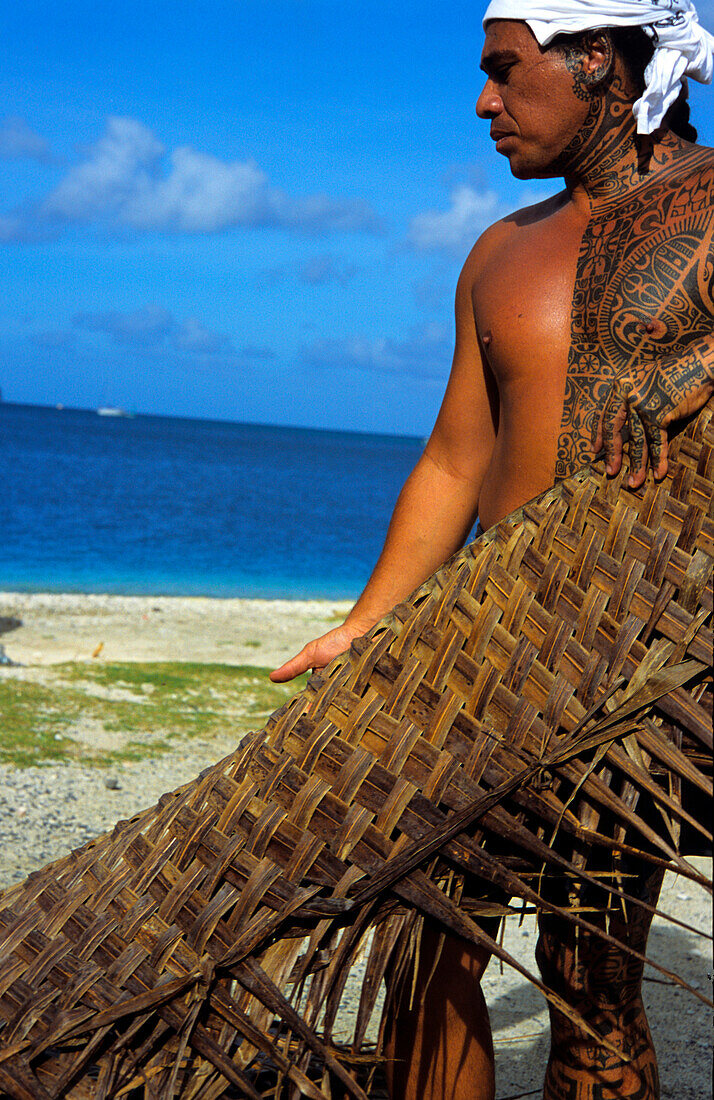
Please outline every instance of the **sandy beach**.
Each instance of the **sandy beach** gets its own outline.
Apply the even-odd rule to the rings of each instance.
[[[90,660],[99,646],[101,661],[171,661],[216,662],[235,665],[248,664],[273,667],[298,650],[307,641],[334,626],[343,619],[352,604],[344,601],[237,599],[215,599],[196,597],[130,596],[0,593],[0,641],[10,659],[24,665],[43,666],[69,661]]]
[[[345,602],[0,593],[0,685],[9,691],[30,684],[52,690],[72,673],[74,684],[89,684],[94,695],[108,692],[112,699],[140,698],[125,689],[97,687],[96,674],[119,663],[186,662],[209,665],[274,667],[312,638],[339,622],[349,607]],[[77,752],[72,756],[21,767],[16,762],[0,764],[0,888],[111,826],[116,820],[152,803],[162,793],[192,778],[202,767],[229,751],[237,740],[229,720],[209,736],[176,739],[155,759],[147,740],[145,754],[112,762],[109,771],[81,754],[102,747],[102,724],[95,717],[62,733],[63,744],[77,732]],[[520,977],[492,962],[483,982],[492,1017],[497,1059],[499,1100],[539,1095],[548,1049],[547,1013],[540,995]],[[702,1100],[711,1095],[711,1012],[703,1004],[650,971],[645,982],[645,995],[660,1062],[663,1100]],[[679,972],[705,995],[711,995],[712,943],[656,918],[650,942],[650,954],[663,965]],[[691,925],[710,932],[712,921],[711,899],[702,889],[685,880],[668,875],[661,907]],[[506,947],[533,970],[534,917],[507,920]],[[711,874],[711,860],[698,860],[698,866]]]

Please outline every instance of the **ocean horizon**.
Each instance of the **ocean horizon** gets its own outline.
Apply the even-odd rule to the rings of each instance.
[[[100,416],[93,410],[0,403],[0,462],[4,475],[0,498],[0,589],[6,591],[275,598],[357,598],[381,549],[398,492],[424,447],[421,438],[137,414]]]

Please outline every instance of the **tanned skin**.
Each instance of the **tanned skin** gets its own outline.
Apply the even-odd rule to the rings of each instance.
[[[271,676],[284,681],[309,668],[321,668],[415,588],[463,544],[477,514],[486,528],[605,450],[609,473],[620,468],[624,425],[630,430],[631,486],[642,485],[649,462],[656,479],[666,474],[666,427],[702,407],[714,390],[714,152],[683,141],[665,129],[649,138],[636,137],[632,105],[639,93],[606,32],[592,32],[569,44],[540,48],[525,22],[495,20],[488,25],[482,61],[487,80],[476,107],[516,178],[564,178],[566,187],[560,195],[503,219],[484,233],[465,262],[456,294],[456,347],[451,375],[437,422],[422,456],[399,496],[383,551],[368,585],[344,624],[308,645]],[[640,997],[641,970],[594,940],[581,943],[576,955],[563,928],[543,921],[537,957],[546,978],[624,1052],[621,1060],[581,1038],[558,1014],[551,1018],[553,1042],[544,1091],[545,1100],[655,1100],[659,1095],[656,1063]],[[429,929],[412,1007],[400,1009],[390,1022],[392,1100],[494,1100],[494,1080],[487,1014],[478,983],[486,962],[482,953],[448,936],[439,954],[439,937]],[[648,924],[639,909],[620,930],[638,950],[646,944]],[[659,883],[647,883],[642,893],[656,899]]]

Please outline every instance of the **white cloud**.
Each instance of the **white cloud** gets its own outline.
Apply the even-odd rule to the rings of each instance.
[[[91,312],[79,314],[72,320],[76,329],[98,333],[111,339],[118,343],[140,349],[151,350],[169,349],[175,351],[201,355],[230,354],[234,352],[231,340],[228,336],[211,332],[195,317],[179,322],[170,311],[155,305],[148,305],[137,309],[124,312],[118,311]]]
[[[320,339],[303,349],[303,359],[309,365],[335,370],[354,369],[443,380],[447,376],[453,349],[453,336],[446,327],[438,324],[430,324],[417,329],[402,341],[386,338],[371,339],[356,337],[343,340],[333,339]]]
[[[321,254],[310,258],[301,266],[298,272],[299,280],[305,284],[314,286],[332,283],[338,283],[344,285],[352,279],[358,270],[354,264],[329,254]]]
[[[26,227],[21,217],[13,215],[4,216],[0,214],[0,242],[16,242],[26,239],[28,235]]]
[[[468,185],[462,184],[453,190],[450,197],[450,208],[445,211],[428,211],[418,215],[412,220],[406,240],[416,249],[426,251],[442,250],[465,255],[482,232],[503,214],[499,197],[494,191],[478,191]]]
[[[232,345],[229,337],[211,332],[197,318],[189,317],[182,324],[178,325],[173,334],[173,342],[177,349],[189,352],[209,355],[232,351]]]
[[[412,220],[406,240],[410,246],[421,251],[440,251],[464,259],[481,233],[492,224],[514,212],[542,202],[561,189],[556,181],[553,189],[534,187],[520,188],[518,203],[505,202],[494,191],[477,189],[469,184],[460,184],[453,189],[450,196],[450,207],[444,211],[428,211],[418,215]]]
[[[18,116],[6,116],[0,123],[0,158],[7,159],[28,159],[46,162],[51,159],[50,148],[48,142],[32,130],[24,119]]]
[[[160,306],[149,305],[132,311],[101,311],[80,313],[74,317],[73,322],[77,328],[110,336],[118,342],[136,346],[145,346],[154,345],[163,341],[175,330],[176,322],[172,314]]]
[[[323,253],[287,264],[275,265],[264,269],[263,274],[271,283],[280,283],[294,280],[307,286],[322,286],[336,283],[344,286],[353,279],[358,270],[357,265],[331,253]]]
[[[65,328],[34,328],[35,318],[25,318],[28,325],[27,340],[48,351],[71,350],[78,354],[96,354],[118,347],[131,352],[145,360],[171,361],[184,367],[195,365],[203,367],[241,369],[276,359],[276,351],[265,345],[247,345],[236,349],[231,336],[213,331],[193,315],[181,321],[169,310],[153,303],[133,310],[109,310],[78,313]]]
[[[137,198],[155,187],[164,148],[148,129],[134,120],[125,118],[110,118],[105,133],[89,150],[85,160],[72,168],[42,203],[41,212],[48,217],[68,221],[90,221],[100,218],[115,218],[119,221],[126,221],[125,211]]]
[[[365,201],[334,199],[324,195],[293,197],[271,185],[266,175],[253,160],[228,162],[186,146],[168,153],[152,131],[132,118],[109,118],[104,135],[87,150],[84,160],[70,169],[56,188],[42,202],[38,212],[41,219],[56,223],[82,223],[186,233],[210,233],[237,227],[277,227],[315,235],[336,231],[378,230],[378,220]]]

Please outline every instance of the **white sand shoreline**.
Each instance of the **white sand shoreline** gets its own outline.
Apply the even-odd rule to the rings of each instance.
[[[0,632],[0,641],[12,662],[33,665],[46,665],[78,660],[90,660],[101,645],[97,658],[104,661],[186,661],[275,666],[300,649],[305,643],[340,622],[351,608],[351,601],[116,595],[60,593],[32,593],[1,591],[0,596],[0,620],[19,621],[20,625]]]

